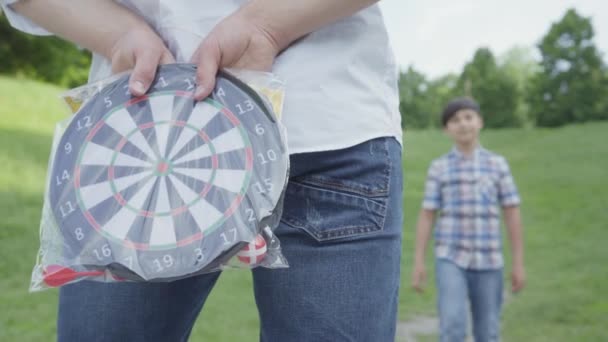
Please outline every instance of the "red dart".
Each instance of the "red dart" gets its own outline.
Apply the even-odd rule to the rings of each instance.
[[[58,287],[63,285],[75,279],[80,277],[93,276],[99,276],[105,273],[102,271],[90,271],[78,272],[70,268],[59,265],[49,265],[44,269],[43,274],[43,281],[49,286],[54,287]]]

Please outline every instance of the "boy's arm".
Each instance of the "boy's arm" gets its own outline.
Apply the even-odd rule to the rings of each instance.
[[[112,61],[112,68],[115,73],[133,68],[130,84],[131,92],[135,95],[142,95],[146,91],[153,79],[157,65],[174,61],[173,57],[162,41],[145,21],[114,1],[84,0],[73,1],[63,0],[22,0],[10,5],[14,10],[49,31],[107,58]]]
[[[512,261],[512,292],[518,292],[524,287],[525,283],[524,255],[523,232],[519,206],[507,206],[503,207],[505,223],[507,227],[509,237],[511,245]]]
[[[423,209],[420,210],[416,231],[415,253],[414,258],[414,267],[412,277],[412,285],[415,290],[419,292],[423,291],[426,278],[425,261],[426,249],[432,229],[432,225],[435,217],[435,210]]]

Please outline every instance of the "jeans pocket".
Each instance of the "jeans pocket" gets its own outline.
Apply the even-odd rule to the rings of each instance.
[[[282,222],[293,228],[302,229],[319,242],[341,239],[351,239],[383,230],[388,205],[391,162],[388,155],[386,139],[370,141],[352,148],[343,150],[339,157],[325,158],[317,163],[323,163],[323,171],[298,176],[291,179],[286,192]]]

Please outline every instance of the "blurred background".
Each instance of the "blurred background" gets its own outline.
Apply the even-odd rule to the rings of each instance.
[[[427,260],[429,277],[425,293],[416,295],[410,287],[416,215],[422,201],[424,180],[429,162],[450,149],[450,141],[441,133],[439,115],[444,104],[454,96],[472,95],[480,103],[486,124],[481,139],[484,146],[507,157],[522,196],[528,284],[521,294],[507,294],[503,314],[502,335],[504,341],[608,341],[608,266],[608,132],[608,3],[598,0],[563,1],[559,0],[513,1],[482,0],[408,2],[399,0],[383,0],[381,4],[400,70],[399,89],[404,138],[405,212],[401,291],[397,341],[437,341],[437,324],[431,247]],[[54,341],[57,289],[29,295],[27,290],[39,243],[38,231],[48,158],[55,123],[69,114],[58,95],[67,89],[86,83],[89,54],[55,37],[30,37],[11,28],[0,12],[0,307],[0,341]],[[191,341],[257,341],[258,325],[249,272],[229,271],[223,274],[194,328]],[[508,261],[504,280],[509,281]]]

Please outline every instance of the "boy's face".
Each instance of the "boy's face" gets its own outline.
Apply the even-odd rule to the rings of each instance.
[[[446,125],[444,128],[444,132],[457,144],[466,144],[477,143],[479,132],[483,126],[483,122],[481,116],[475,111],[468,109],[462,109],[457,112],[448,120]]]

